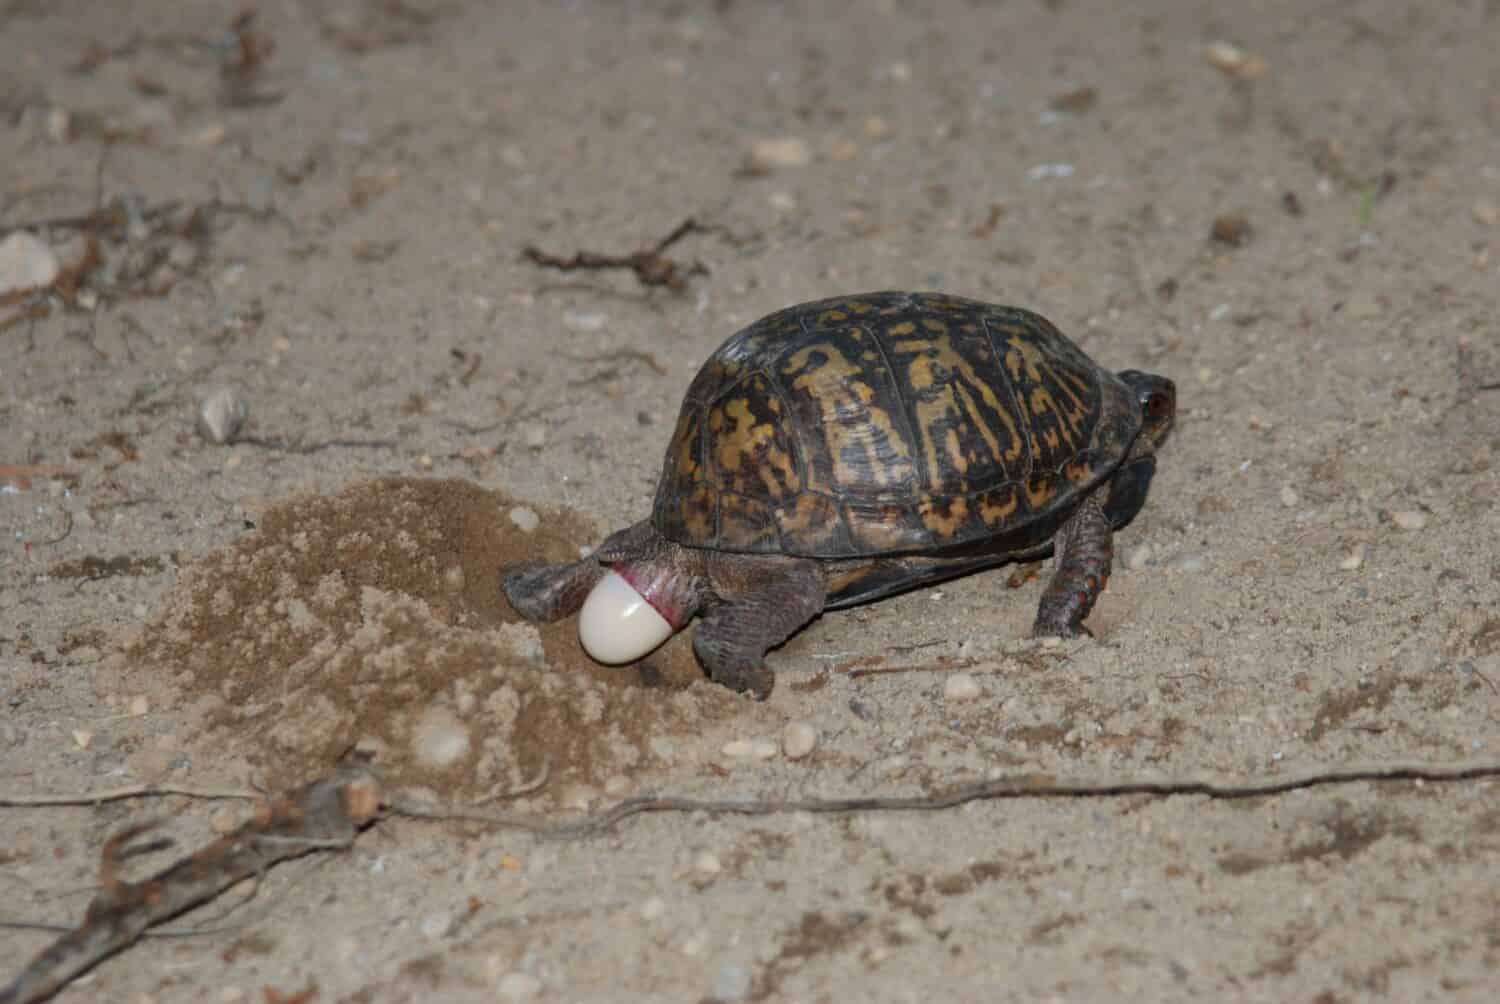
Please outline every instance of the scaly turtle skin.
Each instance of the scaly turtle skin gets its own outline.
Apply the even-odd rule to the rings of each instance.
[[[548,621],[576,612],[609,568],[619,573],[676,630],[701,613],[693,647],[714,680],[764,698],[773,684],[763,656],[821,613],[1014,560],[1058,555],[1057,569],[1040,602],[1034,636],[1077,636],[1111,570],[1113,531],[1131,521],[1145,502],[1158,450],[1175,420],[1175,387],[1169,379],[1136,371],[1106,372],[1037,313],[942,294],[882,292],[805,303],[775,312],[732,336],[707,361],[687,391],[667,454],[651,518],[610,536],[593,555],[575,563],[516,567],[504,575],[505,594],[523,617]]]

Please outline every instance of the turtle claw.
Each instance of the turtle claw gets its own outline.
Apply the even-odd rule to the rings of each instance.
[[[711,678],[716,682],[738,693],[747,694],[758,701],[765,701],[770,695],[774,686],[774,672],[761,663],[752,665],[742,665],[720,666],[710,671]]]

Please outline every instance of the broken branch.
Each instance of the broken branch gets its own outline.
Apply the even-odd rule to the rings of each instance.
[[[246,878],[260,875],[277,863],[320,850],[345,848],[380,812],[381,790],[373,770],[363,762],[341,766],[331,775],[303,787],[289,797],[272,802],[255,819],[146,880],[134,884],[119,877],[119,862],[131,853],[128,843],[157,824],[134,825],[107,841],[101,855],[100,878],[103,889],[88,907],[81,925],[36,956],[13,982],[0,989],[0,1004],[28,1004],[45,999],[100,962],[135,943],[147,929],[210,900]]]

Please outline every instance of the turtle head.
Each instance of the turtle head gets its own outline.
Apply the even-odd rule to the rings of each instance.
[[[1142,446],[1152,453],[1165,442],[1175,422],[1176,398],[1175,384],[1167,378],[1135,370],[1127,370],[1119,373],[1119,378],[1129,386],[1136,396],[1142,417],[1142,425],[1138,449]]]

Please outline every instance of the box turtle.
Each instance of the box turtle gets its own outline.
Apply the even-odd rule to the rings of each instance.
[[[821,613],[1011,561],[1057,556],[1055,572],[1040,601],[1034,636],[1077,636],[1111,572],[1113,531],[1129,522],[1144,505],[1159,449],[1175,421],[1175,385],[1166,378],[1132,370],[1112,373],[1100,367],[1044,318],[1030,311],[937,293],[880,292],[804,303],[775,312],[730,337],[706,362],[687,391],[667,452],[651,518],[609,536],[593,554],[574,563],[523,565],[506,571],[502,586],[512,606],[528,620],[552,620],[580,611],[580,638],[600,662],[625,663],[641,657],[699,614],[693,647],[713,680],[764,699],[774,683],[764,655]]]

